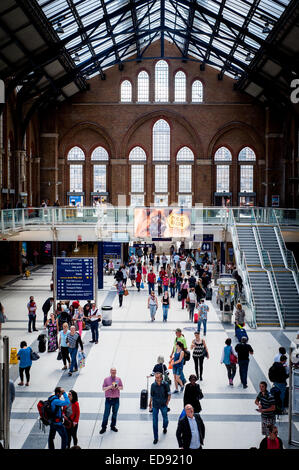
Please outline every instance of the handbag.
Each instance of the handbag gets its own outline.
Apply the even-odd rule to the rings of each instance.
[[[199,388],[198,394],[198,398],[200,401],[203,397],[204,398],[203,392],[202,391],[199,385],[197,384]]]
[[[65,428],[67,429],[71,429],[72,425],[72,421],[66,416],[64,416],[64,421],[63,423]]]
[[[128,291],[126,288],[124,291],[124,296],[125,296],[129,295]]]
[[[145,283],[141,282],[140,287],[142,289],[144,289],[144,284]]]
[[[173,360],[170,360],[169,363],[168,369],[171,369],[169,370],[173,369]]]
[[[38,360],[40,357],[37,353],[31,350],[30,355],[31,360],[34,361]]]
[[[238,359],[233,353],[231,348],[231,350],[229,358],[231,364],[236,364],[238,363]]]
[[[58,361],[62,360],[62,355],[61,351],[59,351],[57,356],[57,360],[60,360]]]
[[[184,357],[185,361],[189,361],[191,356],[191,354],[189,350],[185,350],[184,353]]]

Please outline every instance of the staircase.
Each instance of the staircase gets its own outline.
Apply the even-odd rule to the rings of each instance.
[[[276,308],[268,275],[266,271],[261,270],[259,271],[248,271],[250,281],[252,288],[252,292],[256,309],[256,322],[257,326],[280,326],[279,322]]]
[[[241,251],[245,252],[246,259],[248,268],[253,267],[260,267],[261,269],[261,264],[259,255],[255,240],[252,226],[246,225],[247,226],[241,225],[237,225],[237,232]]]
[[[282,255],[275,231],[273,226],[261,225],[263,226],[258,226],[258,229],[262,243],[264,249],[269,252],[273,268],[279,267],[281,268],[285,268],[284,260]]]

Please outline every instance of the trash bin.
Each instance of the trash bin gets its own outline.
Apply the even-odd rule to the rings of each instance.
[[[103,306],[101,307],[102,317],[102,325],[105,326],[111,326],[112,324],[112,307],[110,306]]]

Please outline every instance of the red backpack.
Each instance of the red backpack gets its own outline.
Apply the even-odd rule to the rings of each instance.
[[[53,412],[51,407],[51,403],[56,396],[55,395],[48,397],[48,400],[44,401],[40,400],[37,405],[37,407],[40,417],[40,425],[44,427],[50,425],[50,423],[55,417],[56,413],[56,409],[54,413]]]

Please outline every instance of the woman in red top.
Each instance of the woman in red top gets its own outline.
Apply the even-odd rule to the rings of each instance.
[[[142,278],[140,271],[138,271],[136,275],[136,286],[138,290],[139,293],[140,291],[140,286]]]
[[[259,448],[260,450],[283,449],[283,444],[281,440],[278,436],[278,430],[276,426],[274,425],[269,425],[268,427],[269,431],[269,435],[264,438],[261,442]]]
[[[71,405],[72,413],[70,416],[66,415],[68,420],[71,422],[71,426],[66,428],[68,437],[68,448],[70,448],[71,440],[73,437],[73,445],[77,445],[78,441],[77,436],[78,425],[80,414],[80,410],[77,393],[73,390],[69,390],[68,397],[71,403],[72,404],[68,407],[64,407],[64,413],[66,414],[68,410],[68,409]]]

